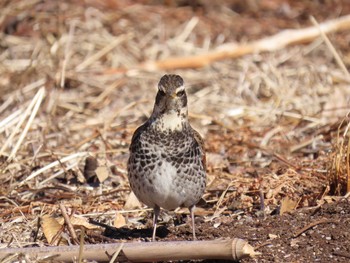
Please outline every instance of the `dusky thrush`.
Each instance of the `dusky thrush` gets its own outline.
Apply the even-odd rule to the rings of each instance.
[[[187,97],[183,79],[177,75],[164,75],[160,80],[154,106],[153,111],[149,119],[134,132],[129,150],[130,150],[130,156],[128,162],[128,176],[131,188],[139,200],[154,210],[153,221],[153,231],[152,240],[155,240],[156,231],[158,216],[161,208],[171,210],[181,207],[188,207],[190,211],[192,223],[193,239],[196,239],[194,217],[194,208],[204,193],[206,185],[206,164],[205,153],[202,139],[198,132],[192,128],[188,120]]]

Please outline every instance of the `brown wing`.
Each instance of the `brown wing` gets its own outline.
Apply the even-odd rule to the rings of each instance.
[[[204,141],[201,136],[196,130],[192,128],[193,134],[196,141],[199,145],[201,149],[203,155],[202,156],[202,162],[205,169],[206,169],[206,155],[204,145]]]

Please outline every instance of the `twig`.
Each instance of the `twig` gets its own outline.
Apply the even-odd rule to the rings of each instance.
[[[29,166],[32,166],[36,159],[40,151],[43,146],[43,144],[40,144],[38,148],[34,151],[34,156],[32,158],[31,163],[30,161]]]
[[[83,262],[83,258],[84,242],[85,229],[82,225],[81,229],[80,236],[79,253],[78,262],[81,263]]]
[[[58,171],[39,183],[38,186],[39,187],[44,187],[45,184],[49,181],[50,181],[55,178],[62,174],[66,174],[67,176],[67,171],[71,170],[72,169],[77,166],[79,162],[77,161],[71,164],[66,167],[65,168],[60,160],[60,164],[63,169]]]
[[[311,228],[315,226],[320,224],[333,223],[339,223],[339,221],[338,220],[328,219],[323,219],[313,222],[299,230],[295,233],[293,237],[295,238],[299,236],[306,231]]]
[[[267,51],[269,52],[278,50],[284,48],[289,45],[307,43],[312,41],[320,35],[320,30],[325,33],[334,32],[350,29],[350,15],[348,15],[322,23],[318,26],[315,26],[302,29],[296,29],[284,30],[277,34],[251,43],[247,43],[239,45],[235,43],[229,44],[225,44],[225,48],[223,51],[220,47],[213,51],[206,54],[197,55],[182,57],[171,57],[167,59],[156,61],[147,61],[137,65],[134,69],[149,71],[154,71],[175,69],[196,68],[204,67],[216,61],[231,58],[236,58],[248,54],[257,53]],[[110,74],[123,73],[132,69],[118,68],[114,68],[104,72]]]
[[[322,37],[328,48],[331,52],[340,68],[342,69],[348,80],[350,80],[350,74],[341,58],[329,39],[320,25],[312,15],[310,18],[310,19],[313,24],[319,29],[321,37]]]
[[[67,228],[70,233],[72,237],[72,239],[75,244],[79,244],[79,242],[73,226],[70,221],[70,219],[67,213],[65,206],[61,203],[60,202],[59,206],[63,217],[67,226]]]
[[[13,159],[17,152],[27,133],[38,111],[42,101],[45,94],[45,89],[43,86],[38,92],[36,96],[35,97],[36,99],[34,107],[32,113],[31,113],[27,123],[20,136],[15,146],[9,156],[7,160],[9,161]]]
[[[299,144],[295,145],[291,147],[290,148],[290,152],[292,153],[298,151],[303,148],[306,147],[314,142],[323,138],[323,135],[319,135],[315,137],[307,140]]]
[[[110,144],[106,141],[101,132],[98,128],[96,131],[97,131],[101,140],[105,146],[107,150],[111,150],[112,148]]]
[[[346,199],[350,197],[350,192],[349,192],[342,198]]]
[[[283,131],[283,128],[280,126],[278,126],[272,129],[268,132],[265,135],[261,141],[260,145],[263,147],[265,147],[269,144],[268,143],[270,140],[274,135]]]
[[[91,102],[91,105],[92,107],[95,106],[100,103],[112,93],[117,88],[122,86],[126,81],[126,79],[122,78],[123,79],[118,79],[104,89],[102,93]]]
[[[36,231],[34,232],[33,241],[34,243],[35,241],[36,243],[37,239],[41,225],[41,217],[39,217],[37,218],[37,222]]]
[[[257,250],[261,248],[262,247],[267,246],[271,244],[271,241],[269,240],[267,241],[266,241],[256,246],[255,245],[255,250]]]
[[[312,117],[303,115],[298,113],[285,111],[284,110],[274,109],[267,109],[255,107],[244,107],[244,110],[250,111],[254,113],[262,113],[272,115],[270,114],[280,115],[284,117],[288,117],[290,118],[302,120],[319,124],[323,122],[321,121],[323,120]]]
[[[331,254],[338,256],[349,258],[350,258],[350,253],[343,251],[335,251]]]
[[[146,100],[138,100],[140,101],[135,101],[128,104],[122,108],[114,112],[112,116],[110,117],[108,118],[110,119],[105,120],[105,127],[109,127],[109,126],[112,122],[115,119],[123,112],[133,107],[139,103],[141,103],[145,101],[148,101]]]
[[[93,55],[88,58],[76,67],[76,71],[78,72],[84,69],[103,56],[108,53],[121,43],[124,41],[128,40],[131,36],[131,34],[125,34],[127,35],[122,35],[118,37],[112,42],[108,45],[106,46],[102,49],[97,52]]]
[[[265,206],[264,199],[265,201],[264,196],[264,195],[261,185],[262,185],[260,182],[258,191],[259,195],[260,205],[260,210],[263,211],[264,218],[266,218]]]
[[[114,253],[110,261],[108,262],[110,263],[114,263],[123,247],[124,244],[122,242]]]
[[[215,211],[212,217],[213,218],[214,218],[218,216],[222,213],[222,209],[221,211],[220,206],[221,205],[226,194],[230,187],[233,185],[233,181],[231,181],[221,195],[215,206],[216,206],[216,207]],[[218,212],[220,208],[220,213],[218,213]]]
[[[271,154],[278,160],[283,163],[290,167],[294,168],[297,171],[299,171],[301,168],[298,166],[290,162],[285,158],[281,155],[276,153],[269,153]]]
[[[40,94],[40,89],[37,94],[34,97],[25,111],[22,115],[15,128],[12,132],[10,136],[8,137],[6,141],[2,146],[1,151],[0,149],[0,154],[3,154],[5,150],[13,139],[19,130],[21,126],[24,122],[25,120],[32,110],[32,109],[36,103]]]
[[[24,205],[26,206],[17,207],[17,206],[10,209],[8,209],[4,211],[0,214],[0,218],[3,218],[8,215],[13,214],[17,212],[21,213],[24,216],[23,212],[27,212],[28,211],[30,207],[29,205]]]
[[[15,208],[12,208],[10,213],[14,212],[15,210],[20,212],[20,213],[27,222],[27,218],[22,211],[24,209],[28,209],[29,207],[30,206],[25,206],[25,208],[21,207],[19,207],[19,205],[13,200],[5,196],[0,196],[0,200],[3,199],[13,204],[14,206],[15,204]],[[2,216],[5,212],[1,214]]]
[[[11,97],[7,97],[9,98],[5,100],[7,101],[2,102],[2,104],[0,106],[0,114],[11,105],[14,101],[14,100],[13,96],[9,96]]]
[[[191,33],[198,23],[199,21],[198,17],[194,16],[196,17],[192,17],[191,19],[186,25],[184,29],[181,33],[181,34],[177,36],[175,40],[178,42],[185,42],[187,38],[191,35]]]
[[[63,88],[65,85],[65,80],[66,68],[69,60],[71,56],[72,50],[71,46],[77,21],[73,20],[74,21],[71,21],[69,30],[68,39],[65,47],[64,58],[62,66],[61,75],[60,87]]]
[[[27,93],[33,90],[45,85],[46,81],[46,78],[42,78],[38,80],[29,84],[22,88],[21,92],[26,93]]]
[[[59,161],[55,161],[45,166],[29,175],[27,178],[20,183],[20,186],[24,184],[26,182],[34,178],[45,171],[54,167],[62,163],[69,161],[73,159],[87,156],[89,154],[86,152],[79,152],[81,153],[76,153],[65,157],[60,160],[60,163]]]
[[[22,113],[22,111],[23,110],[19,109],[17,110],[1,121],[0,122],[0,133],[1,133],[6,130],[6,127],[8,130],[10,124],[12,124],[17,121],[17,120]]]
[[[83,145],[86,143],[87,143],[99,136],[100,136],[100,132],[99,132],[95,130],[93,134],[90,137],[83,139],[72,148],[77,149],[78,149]]]
[[[110,211],[106,212],[101,212],[87,213],[80,216],[87,217],[100,217],[102,215],[115,215],[115,211]],[[124,210],[118,210],[118,213],[132,213],[139,212],[152,211],[152,208],[144,208],[140,209]]]
[[[62,236],[61,235],[64,229],[64,225],[62,225],[59,230],[53,237],[52,239],[49,243],[50,245],[55,244],[59,244],[62,242],[60,242],[62,238]]]
[[[273,156],[274,157],[279,161],[294,169],[297,172],[301,170],[301,167],[299,167],[296,165],[290,162],[284,157],[281,155],[277,153],[273,152],[274,151],[264,147],[262,147],[259,145],[252,143],[248,142],[244,142],[247,146],[258,149],[269,155]]]

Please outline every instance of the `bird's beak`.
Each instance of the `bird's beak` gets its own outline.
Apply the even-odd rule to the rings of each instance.
[[[171,95],[170,93],[170,97],[173,99],[177,98],[176,97],[176,93],[172,93]]]

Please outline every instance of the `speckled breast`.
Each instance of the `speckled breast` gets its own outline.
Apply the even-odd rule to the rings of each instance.
[[[142,202],[151,207],[156,205],[169,210],[182,206],[189,207],[197,203],[203,194],[206,184],[205,166],[202,159],[204,153],[201,147],[192,135],[192,128],[185,131],[164,132],[160,133],[152,129],[144,129],[138,138],[130,148],[130,155],[128,163],[128,173],[130,185],[135,194]]]

